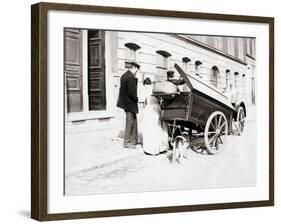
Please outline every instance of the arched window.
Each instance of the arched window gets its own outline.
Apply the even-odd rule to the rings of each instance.
[[[229,89],[230,81],[230,74],[231,74],[229,69],[227,69],[225,75],[225,90],[227,91]]]
[[[239,73],[238,72],[234,72],[234,87],[237,88],[238,88],[238,77]]]
[[[183,62],[187,63],[191,61],[191,59],[187,57],[183,57],[182,60]]]
[[[202,62],[198,60],[196,61],[195,62],[195,74],[200,77],[202,77],[200,69],[200,67],[202,64]]]
[[[167,58],[171,56],[172,55],[168,52],[163,50],[160,50],[156,51],[156,53],[162,55],[162,56]]]
[[[242,74],[242,95],[245,100],[246,98],[246,75],[244,74]]]
[[[216,87],[218,87],[218,82],[219,72],[219,68],[218,70],[217,66],[213,66],[211,70],[211,80],[210,80],[212,85]]]
[[[189,65],[188,64],[191,60],[191,59],[187,57],[184,57],[182,58],[183,68],[186,73],[189,73]]]
[[[134,43],[126,43],[125,46],[125,68],[130,68],[131,66],[130,62],[138,60],[137,59],[136,51],[140,49],[141,47],[138,45]]]
[[[157,75],[156,80],[166,80],[167,76],[168,64],[168,58],[172,56],[171,55],[169,52],[163,50],[159,50],[157,51],[156,52],[156,63]]]
[[[125,46],[130,49],[135,50],[135,51],[141,48],[140,46],[134,43],[133,43],[129,42],[131,43],[126,43]]]

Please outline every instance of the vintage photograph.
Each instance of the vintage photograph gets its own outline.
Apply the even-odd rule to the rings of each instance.
[[[80,195],[170,191],[241,187],[255,186],[257,177],[256,67],[256,37],[160,33],[70,28],[64,28],[64,123],[64,193],[69,196]]]

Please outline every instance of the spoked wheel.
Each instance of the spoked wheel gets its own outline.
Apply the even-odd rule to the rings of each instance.
[[[238,134],[241,135],[241,134],[244,130],[245,123],[245,119],[246,117],[245,112],[243,108],[244,107],[239,107],[239,109],[237,114],[237,118],[236,125],[237,123]]]
[[[214,111],[210,116],[207,121],[205,128],[204,136],[205,144],[206,148],[205,149],[208,153],[209,154],[214,154],[218,153],[220,145],[224,143],[225,139],[228,134],[228,125],[227,120],[225,116],[222,112],[218,111]]]

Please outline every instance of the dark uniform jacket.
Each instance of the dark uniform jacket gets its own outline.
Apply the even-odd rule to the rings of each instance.
[[[129,70],[128,70],[121,76],[120,83],[119,95],[117,103],[117,106],[123,109],[127,112],[138,113],[138,106],[137,87],[137,80],[134,76],[132,72]]]

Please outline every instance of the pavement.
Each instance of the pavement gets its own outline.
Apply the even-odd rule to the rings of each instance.
[[[109,130],[105,130],[93,131],[78,133],[70,133],[66,135],[65,144],[65,177],[66,179],[80,174],[89,172],[127,160],[133,160],[141,156],[146,156],[143,151],[141,145],[138,145],[136,149],[129,149],[123,148],[123,125],[120,125],[120,127],[113,128]],[[256,111],[255,106],[247,107],[247,121],[254,120],[256,116]],[[141,123],[141,116],[138,121]],[[141,130],[141,125],[139,125],[139,129]]]
[[[92,132],[80,133],[68,135],[66,138],[65,155],[65,177],[67,177],[79,174],[81,172],[85,172],[96,169],[101,168],[130,158],[135,157],[143,153],[141,145],[137,145],[136,149],[123,148],[123,137],[121,139],[122,131],[114,130],[103,130]]]
[[[120,109],[121,115],[121,120],[114,121],[106,126],[104,124],[100,125],[100,129],[95,128],[94,130],[90,127],[85,129],[89,130],[80,131],[84,129],[79,128],[78,132],[71,131],[66,133],[65,140],[65,176],[66,178],[91,170],[93,170],[107,166],[117,162],[139,156],[139,155],[144,153],[142,149],[141,145],[137,145],[136,149],[123,148],[123,141],[125,122],[125,117],[122,111]],[[142,112],[142,108],[140,108],[140,112],[138,115],[138,129],[141,130]],[[142,135],[139,131],[138,137],[139,141],[142,142]]]

